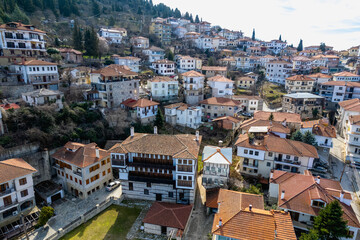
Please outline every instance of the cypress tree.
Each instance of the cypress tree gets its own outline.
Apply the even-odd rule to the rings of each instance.
[[[98,3],[94,0],[92,2],[92,9],[93,15],[98,16],[99,16],[101,11],[100,12],[100,7]]]
[[[292,134],[291,140],[300,141],[302,141],[303,137],[303,134],[299,131],[301,130],[298,130]]]
[[[83,46],[82,41],[83,40],[82,35],[80,28],[77,23],[78,22],[75,22],[73,30],[73,36],[72,34],[73,40],[73,45],[74,49],[79,50],[83,50]]]
[[[303,51],[303,41],[301,38],[298,46],[297,49],[298,52]]]
[[[306,131],[303,136],[302,139],[303,142],[307,144],[315,146],[316,145],[316,141],[314,136],[310,131]]]
[[[200,21],[198,15],[196,15],[195,19],[195,23],[199,23]]]
[[[253,41],[255,41],[255,29],[253,29],[252,38]]]
[[[280,33],[279,40],[282,41],[282,38]]]

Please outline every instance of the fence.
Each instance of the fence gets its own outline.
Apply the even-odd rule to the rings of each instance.
[[[113,204],[120,205],[120,204],[124,198],[123,194],[120,198],[112,197],[98,204],[85,213],[79,217],[75,219],[68,224],[62,228],[59,229],[54,233],[50,236],[45,238],[47,240],[56,240],[60,238],[74,229],[84,223],[88,221],[100,213]]]

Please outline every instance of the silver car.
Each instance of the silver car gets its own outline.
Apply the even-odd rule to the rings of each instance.
[[[116,188],[120,186],[120,181],[113,181],[115,182],[111,182],[107,185],[106,190],[110,192],[111,191]]]

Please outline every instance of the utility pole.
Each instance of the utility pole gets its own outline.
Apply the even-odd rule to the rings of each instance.
[[[22,212],[21,214],[21,222],[23,226],[23,231],[25,232],[26,238],[28,240],[29,240],[29,237],[27,232],[27,228],[24,221],[24,216]]]

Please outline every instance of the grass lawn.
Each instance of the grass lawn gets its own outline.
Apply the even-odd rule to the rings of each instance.
[[[122,239],[126,239],[126,236],[132,225],[138,216],[141,210],[137,208],[130,208],[116,205],[112,205],[104,211],[87,222],[81,225],[61,238],[61,240],[75,240],[82,239],[87,240],[110,239],[108,240]]]
[[[273,104],[277,104],[281,103],[282,99],[282,96],[286,94],[286,93],[285,89],[281,86],[272,83],[266,82],[263,85],[263,94],[268,103]]]
[[[198,172],[200,172],[203,168],[202,155],[199,155],[198,158]]]

